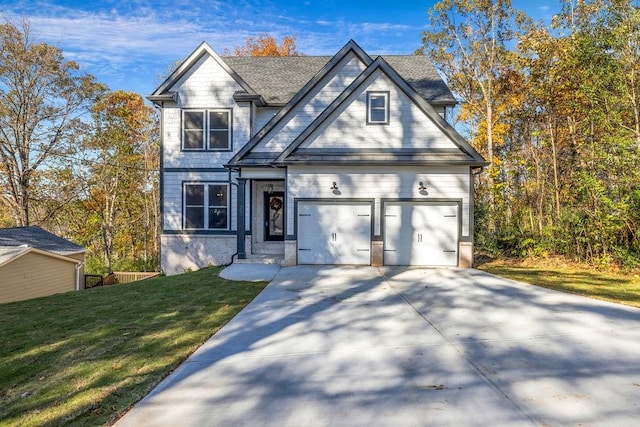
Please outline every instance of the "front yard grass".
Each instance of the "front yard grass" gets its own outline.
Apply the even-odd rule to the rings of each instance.
[[[490,273],[511,279],[552,289],[604,300],[636,307],[640,307],[640,276],[637,271],[625,274],[621,272],[601,272],[587,266],[577,266],[567,262],[551,262],[540,260],[518,262],[501,260],[495,260],[490,262],[482,263],[476,268]]]
[[[219,268],[208,268],[196,272],[120,285],[63,294],[26,301],[0,305],[0,426],[92,425],[112,424],[133,404],[139,400],[256,296],[267,283],[231,282],[218,278]]]

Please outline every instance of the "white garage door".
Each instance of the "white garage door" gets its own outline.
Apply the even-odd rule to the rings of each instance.
[[[458,262],[458,245],[459,215],[457,203],[426,203],[399,202],[385,204],[384,215],[384,265],[451,266],[456,266]]]
[[[343,203],[321,202],[298,202],[297,230],[298,236],[298,264],[370,264],[371,226],[371,204],[367,202],[347,202]]]

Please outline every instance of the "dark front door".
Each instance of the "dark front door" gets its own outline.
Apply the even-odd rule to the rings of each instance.
[[[284,206],[284,192],[264,192],[264,199],[265,225],[265,241],[284,241],[284,217],[285,213]]]

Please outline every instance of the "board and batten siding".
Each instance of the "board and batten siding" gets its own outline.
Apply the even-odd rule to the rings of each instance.
[[[410,98],[400,89],[381,71],[377,69],[347,100],[342,106],[332,113],[330,117],[301,144],[299,148],[320,149],[360,149],[364,148],[385,149],[459,149]],[[367,124],[367,91],[389,93],[389,124]]]
[[[76,270],[76,262],[46,255],[39,253],[29,252],[0,267],[0,303],[13,302],[75,290]]]
[[[162,154],[163,168],[194,168],[219,167],[230,160],[250,139],[251,109],[250,103],[246,102],[237,103],[233,98],[234,93],[243,89],[215,60],[208,55],[204,55],[170,90],[178,92],[178,103],[172,106],[168,104],[164,106],[162,117],[163,122],[162,131]],[[182,109],[231,109],[232,131],[231,151],[182,151],[181,147],[182,139]]]
[[[462,200],[462,217],[461,238],[469,238],[470,190],[470,177],[469,168],[464,166],[440,167],[406,166],[401,168],[390,166],[291,166],[288,169],[287,184],[287,235],[295,235],[294,200],[304,198],[324,199],[336,201],[343,199],[374,199],[374,236],[381,236],[381,208],[383,199],[414,199],[418,201],[443,200]],[[419,182],[423,182],[427,190],[425,195],[418,190]],[[331,188],[333,181],[337,184],[338,189],[335,193]]]
[[[275,152],[280,153],[335,99],[360,75],[365,68],[365,64],[354,54],[350,53],[310,92],[289,114],[287,119],[282,121],[251,151],[256,152]]]

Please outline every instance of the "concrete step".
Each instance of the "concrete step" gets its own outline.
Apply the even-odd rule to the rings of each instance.
[[[242,259],[234,258],[233,263],[236,264],[276,264],[280,265],[284,259],[284,255],[272,254],[251,254],[247,255],[246,259]]]

